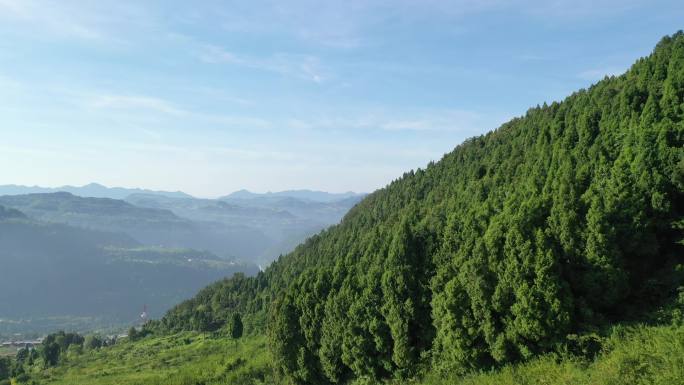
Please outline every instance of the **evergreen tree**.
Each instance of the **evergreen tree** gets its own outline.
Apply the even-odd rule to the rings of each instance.
[[[135,328],[134,326],[130,328],[128,332],[128,337],[130,341],[135,341],[139,339],[139,333],[136,327]]]
[[[238,339],[242,337],[243,333],[243,326],[242,319],[240,313],[236,312],[237,313],[234,313],[231,319],[230,328],[230,333],[232,338],[234,339]]]

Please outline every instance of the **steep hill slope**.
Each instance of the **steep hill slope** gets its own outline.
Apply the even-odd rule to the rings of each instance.
[[[560,348],[571,334],[598,330],[614,322],[638,318],[642,312],[674,295],[681,280],[674,266],[683,263],[682,230],[673,225],[684,217],[684,33],[664,38],[649,57],[637,61],[625,75],[608,78],[557,103],[537,107],[483,136],[469,139],[438,162],[407,174],[357,204],[340,224],[312,238],[253,279],[227,280],[208,287],[192,300],[179,305],[151,328],[173,330],[193,328],[197,317],[212,317],[219,325],[235,311],[242,312],[252,330],[268,330],[276,370],[294,382],[312,384],[341,383],[354,378],[406,378],[425,366],[442,373],[463,373],[524,360]]]

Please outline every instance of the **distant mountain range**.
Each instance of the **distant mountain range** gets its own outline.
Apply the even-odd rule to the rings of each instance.
[[[353,193],[336,194],[303,190],[261,194],[242,191],[220,199],[199,199],[183,193],[156,192],[152,190],[112,188],[92,184],[73,190],[80,194],[97,193],[101,195],[119,196],[128,193],[124,199],[105,197],[87,197],[64,191],[46,193],[10,194],[0,196],[0,205],[19,210],[33,219],[53,223],[62,223],[83,228],[102,231],[124,233],[144,245],[190,248],[210,251],[218,255],[266,265],[282,254],[289,252],[302,240],[337,222],[365,195]],[[13,186],[9,188],[0,187],[0,191],[17,192],[39,188]]]
[[[75,186],[67,185],[59,187],[52,187],[30,186],[10,184],[4,185],[0,185],[0,195],[20,195],[38,193],[68,192],[74,195],[84,197],[108,198],[115,199],[125,199],[130,196],[136,194],[140,194],[161,196],[171,198],[195,198],[191,195],[180,191],[159,191],[137,188],[109,187],[96,183],[92,183],[82,186]],[[282,191],[276,192],[256,193],[243,189],[219,198],[221,200],[246,199],[271,198],[280,198],[287,197],[316,202],[332,202],[350,198],[366,196],[365,193],[346,192],[344,193],[333,193],[303,189]]]
[[[348,197],[335,201],[322,202],[280,195],[264,194],[254,194],[249,198],[207,199],[190,198],[186,199],[178,199],[148,194],[136,194],[128,197],[126,201],[136,206],[170,211],[176,215],[206,229],[204,236],[211,233],[221,232],[225,235],[221,239],[225,241],[230,239],[230,243],[221,243],[207,244],[205,248],[221,255],[225,254],[266,265],[279,256],[293,250],[295,246],[310,236],[340,221],[345,214],[362,199],[363,195]],[[193,243],[187,247],[199,248],[199,243]]]
[[[253,274],[312,235],[338,222],[364,195],[355,193],[333,194],[303,190],[275,193],[259,194],[242,191],[220,199],[201,199],[179,192],[174,193],[137,189],[110,188],[92,184],[81,187],[68,187],[61,191],[36,187],[0,186],[0,219],[0,269],[5,273],[0,282],[0,333],[60,329],[87,329],[109,325],[116,326],[132,322],[143,304],[149,304],[153,315],[159,316],[172,304],[187,298],[209,283],[237,272]],[[17,193],[35,190],[48,192]]]
[[[304,190],[289,190],[278,192],[256,193],[243,189],[218,199],[222,200],[245,199],[274,198],[288,197],[317,202],[332,202],[350,198],[362,197],[367,194],[351,192],[339,193],[332,193],[320,191]]]
[[[7,185],[0,185],[0,195],[15,195],[39,193],[68,192],[75,195],[85,197],[92,197],[118,199],[123,199],[132,194],[151,194],[179,198],[191,198],[191,195],[179,191],[173,192],[161,191],[157,191],[135,188],[107,187],[97,183],[91,183],[83,186],[75,186],[49,187],[29,186],[15,185],[11,184]]]

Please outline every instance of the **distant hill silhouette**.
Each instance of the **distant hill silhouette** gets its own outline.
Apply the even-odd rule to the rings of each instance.
[[[46,187],[33,186],[11,185],[0,185],[0,195],[19,195],[37,193],[68,192],[81,197],[93,197],[119,199],[123,199],[132,194],[140,194],[140,193],[179,198],[188,198],[192,196],[179,191],[173,192],[147,190],[149,189],[113,187],[107,187],[97,183],[91,183],[83,186],[76,186]]]
[[[178,198],[155,194],[137,193],[129,195],[125,201],[111,198],[83,197],[65,192],[0,196],[0,205],[19,210],[31,217],[41,221],[67,224],[83,228],[103,231],[124,233],[144,245],[200,249],[210,251],[220,256],[240,259],[266,265],[279,255],[289,252],[304,239],[339,221],[362,197],[356,196],[329,202],[320,202],[284,196],[268,196],[243,199],[216,200],[187,197]]]
[[[303,190],[289,190],[277,192],[257,193],[252,192],[243,189],[232,193],[219,199],[223,200],[240,199],[272,198],[274,197],[278,198],[287,197],[318,202],[330,202],[339,201],[348,198],[361,197],[367,194],[362,193],[349,192],[341,193],[331,193],[327,192],[302,189]]]
[[[0,206],[0,265],[3,273],[0,282],[0,319],[13,321],[0,323],[0,332],[46,331],[59,327],[89,328],[120,325],[125,326],[136,320],[138,313],[146,303],[153,315],[158,316],[175,303],[194,294],[198,289],[215,280],[240,272],[252,275],[258,271],[257,265],[239,264],[208,253],[194,250],[144,247],[126,234],[85,229],[61,224],[43,222],[29,219],[18,211]]]
[[[14,209],[9,208],[2,206],[0,206],[0,220],[7,219],[21,219],[26,218],[26,215],[21,212],[21,211]]]

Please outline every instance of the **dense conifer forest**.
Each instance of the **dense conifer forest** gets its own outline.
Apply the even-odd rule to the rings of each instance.
[[[408,173],[360,202],[339,224],[309,239],[255,278],[236,277],[216,283],[170,311],[162,320],[148,324],[147,329],[165,333],[186,330],[218,330],[237,312],[242,313],[247,333],[268,333],[276,373],[296,384],[344,383],[355,378],[382,379],[412,377],[422,371],[457,375],[529,360],[544,353],[573,350],[592,355],[592,336],[616,322],[641,321],[676,296],[682,282],[684,195],[684,34],[680,32],[662,39],[650,56],[638,60],[624,75],[607,78],[558,102],[536,107],[487,134],[467,140],[438,162]]]

